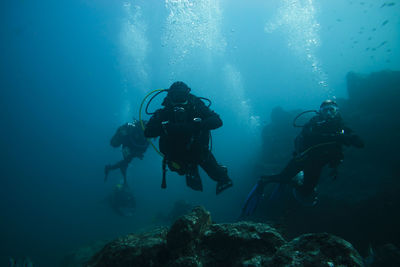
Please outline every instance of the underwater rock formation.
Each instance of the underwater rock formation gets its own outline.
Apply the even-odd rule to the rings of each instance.
[[[260,223],[246,222],[215,224],[211,222],[211,217],[208,211],[201,207],[196,207],[189,213],[179,218],[170,228],[158,228],[146,233],[128,235],[117,239],[109,243],[92,258],[87,266],[93,267],[110,266],[172,266],[176,267],[225,266],[354,266],[363,266],[362,258],[350,243],[338,237],[326,233],[316,234],[306,234],[287,242],[276,229],[266,224]]]

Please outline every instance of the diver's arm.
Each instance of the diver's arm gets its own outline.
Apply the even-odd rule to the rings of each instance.
[[[160,109],[155,112],[155,113],[150,119],[146,125],[144,132],[145,137],[150,138],[152,138],[157,137],[161,135],[163,130],[162,127],[162,109]]]
[[[223,123],[219,115],[206,106],[200,99],[196,99],[196,107],[202,117],[201,128],[203,130],[211,130],[216,129],[222,126],[224,124]]]
[[[343,128],[343,132],[344,140],[345,138],[344,144],[348,146],[353,146],[359,148],[364,148],[365,145],[363,140],[356,134],[354,134],[353,130],[348,127],[344,126]]]
[[[347,126],[346,125],[342,120],[341,123],[340,128],[342,129],[340,133],[333,136],[336,138],[338,142],[340,142],[347,146],[353,146],[358,148],[362,148],[364,147],[364,143],[362,139],[357,135],[356,135],[352,129]]]

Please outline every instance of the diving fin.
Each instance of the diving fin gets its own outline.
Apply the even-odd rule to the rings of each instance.
[[[270,195],[268,199],[268,201],[275,202],[281,199],[281,198],[286,190],[288,186],[288,184],[284,183],[281,183],[277,184]]]
[[[254,213],[262,199],[264,198],[264,190],[266,185],[270,183],[278,183],[268,200],[272,200],[273,201],[278,199],[284,192],[287,187],[288,182],[282,180],[280,174],[274,174],[276,175],[261,176],[261,178],[253,188],[248,195],[244,204],[240,218],[242,218],[250,216]]]
[[[203,191],[202,181],[201,180],[198,170],[198,166],[196,165],[197,166],[193,166],[186,175],[186,182],[187,186],[191,188],[196,191]]]
[[[228,178],[229,179],[227,179],[223,181],[219,181],[217,184],[216,189],[216,193],[217,195],[221,193],[223,191],[233,186],[233,184],[232,180]]]
[[[264,189],[266,184],[263,180],[259,180],[249,193],[247,197],[241,213],[240,218],[244,218],[250,216],[254,213],[260,202],[263,198]]]

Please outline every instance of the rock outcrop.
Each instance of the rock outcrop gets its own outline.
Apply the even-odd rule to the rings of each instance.
[[[211,223],[211,217],[208,211],[201,207],[196,207],[190,213],[179,218],[170,228],[157,228],[150,232],[138,234],[132,234],[119,238],[104,246],[90,261],[87,266],[93,267],[110,266],[172,266],[177,267],[249,266],[363,266],[363,260],[350,243],[338,237],[326,233],[314,234],[306,234],[287,242],[275,228],[263,223],[245,222],[218,224]]]

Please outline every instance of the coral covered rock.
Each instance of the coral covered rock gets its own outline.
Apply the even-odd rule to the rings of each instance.
[[[201,249],[206,256],[203,260],[207,263],[206,266],[242,266],[242,263],[257,257],[259,261],[264,261],[273,255],[281,245],[285,244],[286,242],[278,232],[273,228],[266,224],[249,222],[238,222],[240,223],[224,224],[215,224],[210,226],[209,230],[206,231],[201,244]]]
[[[167,228],[158,228],[150,232],[139,234],[130,234],[120,238],[108,244],[98,253],[93,257],[87,266],[94,266],[98,267],[105,266],[162,266],[167,263],[168,255],[168,251],[166,245]]]
[[[315,266],[313,267],[322,266],[363,266],[363,260],[359,254],[350,243],[340,238],[330,234],[324,233],[319,233],[317,234],[304,234],[294,239],[281,247],[275,255],[272,261],[272,266]]]
[[[304,235],[287,242],[275,228],[263,223],[244,222],[219,224],[212,224],[209,212],[201,207],[196,207],[192,212],[179,218],[169,229],[163,228],[158,228],[150,232],[139,234],[131,234],[120,238],[108,244],[92,258],[87,266],[139,266],[143,267],[150,266],[186,267],[241,266],[253,267],[260,266],[362,266],[362,259],[350,243],[338,237],[324,233],[320,234],[310,234]]]

